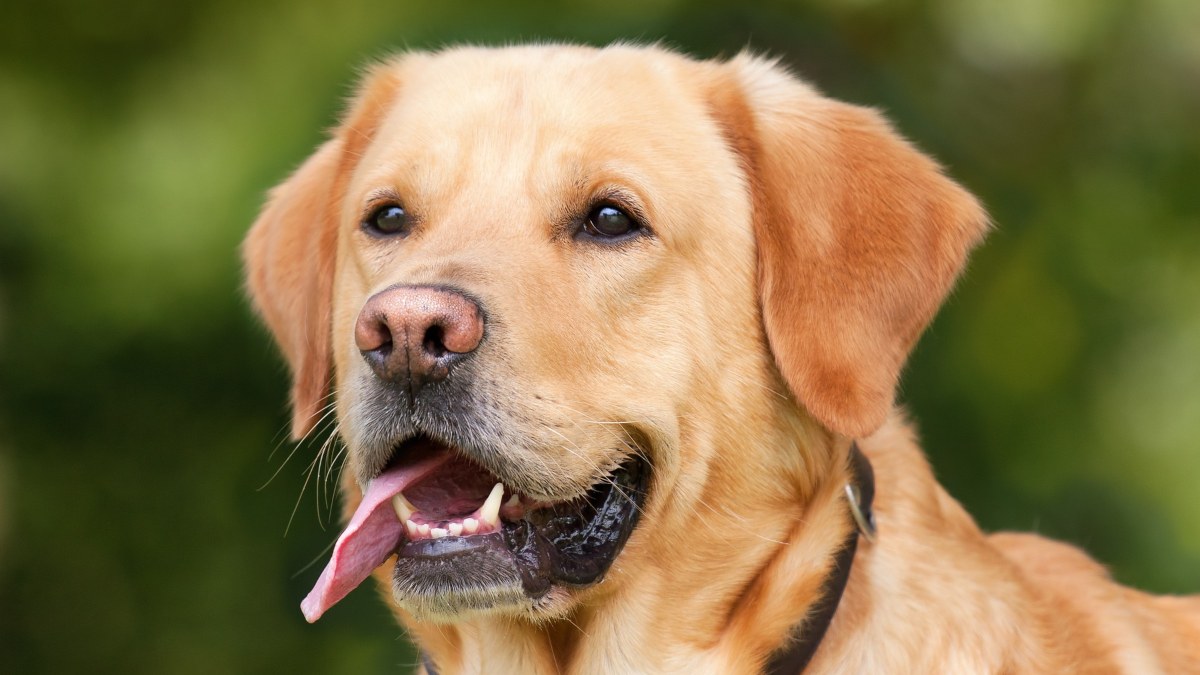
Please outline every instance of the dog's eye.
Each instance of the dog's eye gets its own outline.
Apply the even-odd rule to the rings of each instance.
[[[369,233],[387,236],[406,233],[409,229],[410,224],[408,215],[404,208],[398,205],[390,204],[378,208],[364,221],[363,226]]]
[[[600,205],[590,212],[584,224],[583,228],[586,233],[595,237],[608,238],[615,238],[627,235],[639,229],[638,223],[629,215],[617,207],[610,205]]]

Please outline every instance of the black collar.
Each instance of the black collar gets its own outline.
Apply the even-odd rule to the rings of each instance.
[[[797,627],[796,636],[772,655],[765,670],[765,675],[798,675],[803,672],[815,654],[834,616],[846,586],[857,547],[860,533],[870,541],[875,537],[875,527],[872,506],[875,488],[872,465],[855,442],[850,449],[851,482],[846,485],[846,494],[856,527],[847,537],[835,558],[832,574],[824,581],[821,595],[812,611]]]
[[[860,533],[870,541],[875,536],[875,524],[872,509],[875,488],[873,469],[868,459],[861,451],[856,443],[852,443],[850,451],[851,482],[846,485],[846,494],[856,527],[847,537],[836,557],[832,574],[825,580],[821,596],[814,611],[797,628],[798,636],[771,656],[764,675],[799,675],[807,666],[816,652],[833,618],[847,584]],[[421,651],[421,660],[428,675],[438,675],[438,671],[427,653]]]

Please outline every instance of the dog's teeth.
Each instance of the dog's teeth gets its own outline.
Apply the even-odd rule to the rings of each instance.
[[[438,528],[434,527],[436,528],[431,528],[430,533],[431,537],[435,539],[444,537],[448,535],[448,530],[442,528]]]
[[[431,527],[427,524],[420,524],[418,527],[418,531],[420,535],[425,537],[429,537],[431,533]]]
[[[497,483],[480,509],[480,523],[496,526],[498,523],[499,515],[499,511],[503,497],[504,487],[502,483]]]
[[[468,534],[474,534],[478,531],[479,521],[474,518],[465,518],[462,524],[462,530]]]
[[[451,536],[458,536],[462,534],[464,527],[463,523],[454,522],[448,523],[448,530]]]
[[[410,538],[416,537],[419,531],[417,524],[410,520],[406,520],[405,525]]]
[[[392,505],[401,522],[410,520],[416,510],[414,506],[404,497],[403,493],[397,493],[392,499]]]
[[[520,502],[519,496],[515,493],[510,496],[507,502],[505,502],[504,506],[509,508],[518,506]]]

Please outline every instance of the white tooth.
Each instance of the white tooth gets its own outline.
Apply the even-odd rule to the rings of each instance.
[[[418,533],[418,525],[411,520],[406,520],[405,522],[406,528],[410,537],[415,537]]]
[[[505,503],[504,507],[515,507],[519,505],[520,501],[519,496],[515,493],[510,496],[509,500]]]
[[[435,539],[440,538],[447,536],[448,532],[446,529],[440,528],[435,527],[430,530],[431,537]]]
[[[418,531],[420,535],[425,537],[429,537],[431,532],[431,527],[427,524],[420,524],[418,527]]]
[[[454,536],[459,536],[462,532],[464,527],[462,523],[455,522],[451,522],[448,526],[449,533]]]
[[[474,534],[477,532],[479,525],[479,521],[474,518],[465,518],[462,524],[462,530],[468,534]]]
[[[392,499],[392,504],[395,511],[401,521],[406,521],[411,519],[416,510],[414,506],[404,497],[403,493],[397,493]]]
[[[497,483],[480,509],[480,522],[494,526],[498,523],[499,510],[503,497],[504,487],[502,483]]]

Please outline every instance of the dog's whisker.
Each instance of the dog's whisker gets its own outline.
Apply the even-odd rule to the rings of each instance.
[[[588,638],[591,638],[591,634],[586,631],[576,623],[568,616],[562,617],[569,623],[581,634]]]
[[[338,448],[334,453],[330,462],[328,462],[324,480],[328,486],[335,478],[334,471],[336,466],[339,476],[341,468],[344,464],[347,456],[346,447],[340,440],[334,440],[334,446]]]
[[[323,474],[322,468],[327,458],[327,448],[332,437],[330,435],[322,444],[316,455],[315,471],[317,478],[314,487],[314,504],[318,525],[325,530],[325,523],[322,514],[322,505],[323,501],[322,496],[325,483],[321,478]]]
[[[328,552],[333,548],[336,543],[336,538],[335,538],[329,542],[319,554],[290,576],[289,579],[296,579],[302,574],[325,557]]]
[[[341,454],[342,458],[338,470],[336,478],[335,486],[339,486],[342,485],[345,468],[349,460],[349,448],[343,444],[343,449]]]
[[[316,493],[318,523],[324,528],[325,523],[321,515],[320,506],[323,500],[320,498],[323,490],[326,495],[326,500],[331,506],[332,502],[331,494],[328,489],[327,478],[328,471],[332,468],[331,448],[335,446],[338,439],[339,426],[335,423],[331,431],[317,453],[316,473],[319,477],[323,475],[321,468],[323,461],[329,468],[325,469],[326,477],[318,478],[315,489]],[[332,519],[332,507],[327,505],[327,509],[330,513],[330,519]]]
[[[611,487],[621,495],[621,497],[637,510],[640,515],[644,516],[645,514],[644,510],[639,506],[634,498],[627,493],[610,478],[607,482]]]
[[[281,464],[264,483],[257,488],[256,491],[261,491],[268,487],[284,468],[299,449],[301,445],[295,445]]]
[[[302,442],[298,442],[293,445],[291,450],[280,465],[264,483],[258,487],[256,491],[261,491],[271,484],[274,480],[282,471],[301,448],[305,444]]]
[[[553,644],[548,625],[543,625],[541,628],[546,640],[547,645],[549,646],[548,652],[554,665],[555,672],[562,672],[562,669],[558,661]],[[569,616],[566,620],[570,621]],[[581,629],[580,631],[581,635],[583,632]],[[571,625],[575,625],[573,621]],[[579,628],[576,624],[577,630]]]
[[[315,457],[313,461],[309,463],[309,469],[304,472],[305,479],[301,487],[300,491],[293,508],[284,531],[285,538],[290,531],[290,527],[294,519],[308,485],[312,477],[312,473],[311,468],[316,461]]]
[[[319,417],[309,430],[302,438],[297,441],[298,444],[302,444],[314,436],[322,431],[322,426],[329,420],[331,416],[336,414],[336,402],[332,401],[318,410]]]
[[[273,446],[271,451],[268,455],[267,460],[269,462],[273,459],[275,455],[289,440],[288,435],[290,424],[285,422],[280,427],[271,438],[270,442]]]
[[[342,468],[344,467],[346,458],[346,446],[335,441],[335,446],[340,446],[327,466],[326,475],[324,479],[327,498],[326,508],[332,521],[333,516],[333,511],[336,500],[337,490],[336,490],[338,483],[329,484],[334,477],[334,466],[337,465],[337,478],[340,480]]]
[[[308,433],[298,441],[294,443],[292,448],[281,464],[276,469],[264,484],[258,487],[257,492],[265,489],[279,474],[287,465],[299,450],[313,435],[321,430],[321,426],[329,421],[329,417],[334,411],[332,403],[323,408],[324,412],[319,420]],[[283,444],[288,441],[284,438],[268,456],[268,462]]]
[[[562,448],[578,458],[586,462],[595,464],[586,455],[577,443],[558,430],[550,426],[542,424],[542,427],[548,431],[562,438],[568,445]],[[599,466],[593,466],[593,470],[597,470]]]
[[[309,474],[315,473],[318,478],[314,484],[314,505],[318,526],[324,531],[325,525],[321,515],[321,491],[322,483],[319,479],[324,458],[324,442],[315,455],[313,463],[309,465],[307,470]]]
[[[275,444],[267,459],[270,461],[282,446],[288,442],[288,436],[290,429],[290,423],[284,423],[276,433],[272,436],[272,440]],[[317,414],[322,415],[322,419],[313,425],[313,429],[306,433],[304,437],[295,442],[298,444],[303,443],[316,428],[324,418],[324,415],[335,405],[331,402],[318,409]],[[335,394],[330,387],[329,392],[320,400],[332,400]]]
[[[306,470],[306,485],[308,480],[314,473],[319,477],[324,455],[324,442],[314,456]],[[320,509],[320,499],[321,481],[317,480],[314,486],[315,507],[319,526],[324,530],[324,524],[321,518]]]

